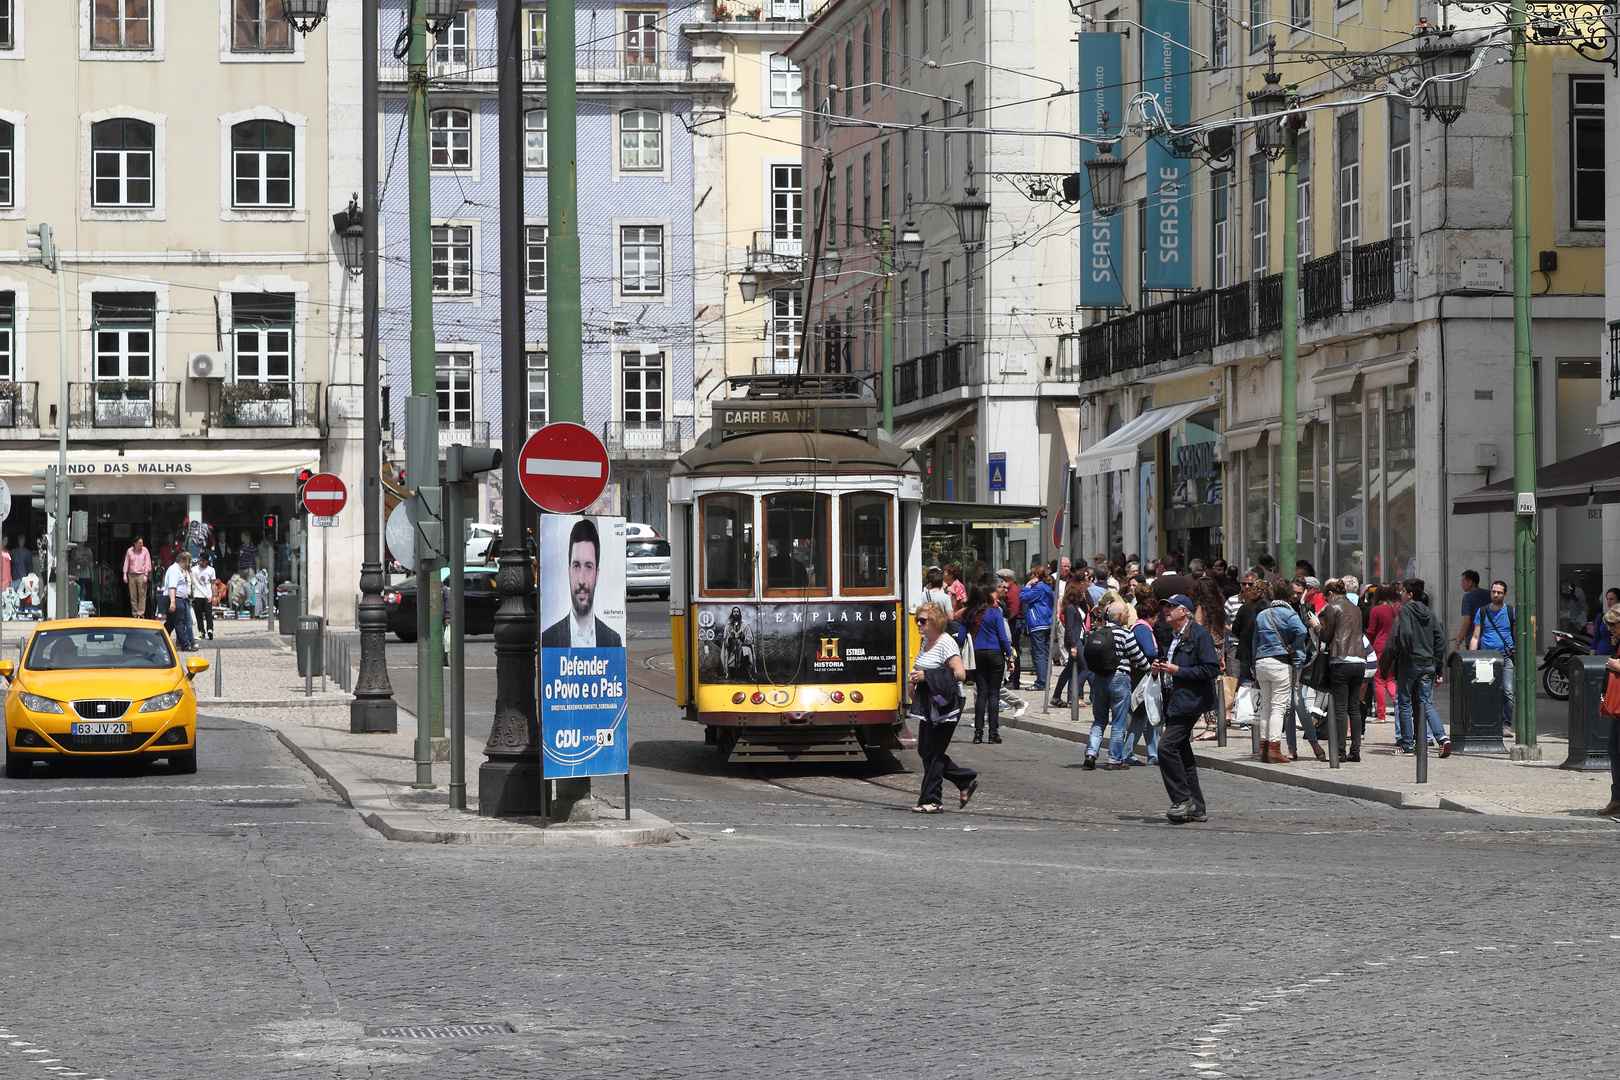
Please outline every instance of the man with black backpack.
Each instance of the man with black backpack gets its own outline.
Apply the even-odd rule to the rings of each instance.
[[[1514,658],[1516,619],[1515,610],[1505,604],[1507,585],[1503,580],[1492,581],[1488,603],[1478,608],[1475,613],[1470,648],[1477,650],[1481,649],[1499,652],[1503,660],[1503,706],[1502,719],[1505,732],[1513,732],[1515,701],[1514,674]]]
[[[1103,612],[1094,613],[1091,630],[1084,636],[1083,653],[1087,668],[1092,674],[1094,720],[1090,732],[1083,769],[1094,770],[1104,730],[1111,723],[1115,732],[1124,731],[1129,723],[1131,686],[1130,670],[1145,671],[1149,663],[1134,635],[1124,626],[1128,613],[1127,604],[1117,599]],[[1111,752],[1106,768],[1113,770],[1128,768],[1129,762],[1112,760]]]
[[[1446,758],[1451,754],[1451,744],[1432,701],[1434,686],[1442,682],[1439,667],[1445,655],[1445,637],[1440,617],[1429,608],[1423,580],[1414,578],[1399,583],[1401,607],[1379,658],[1378,676],[1386,679],[1391,671],[1395,672],[1397,687],[1397,747],[1399,753],[1414,753],[1417,739],[1414,722],[1419,711],[1426,718],[1428,731],[1439,744],[1439,757]]]

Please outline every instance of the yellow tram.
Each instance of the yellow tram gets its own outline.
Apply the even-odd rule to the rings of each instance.
[[[881,429],[877,404],[865,382],[851,375],[732,377],[703,444],[683,455],[671,471],[671,612],[679,704],[729,760],[861,760],[869,747],[902,746],[904,683],[918,641],[909,617],[921,588],[921,480],[919,466]]]

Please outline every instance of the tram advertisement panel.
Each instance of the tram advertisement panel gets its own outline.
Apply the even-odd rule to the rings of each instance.
[[[540,709],[546,778],[625,774],[628,770],[626,651],[624,647],[626,526],[623,518],[546,514],[540,520]]]
[[[734,602],[695,605],[699,642],[698,679],[704,684],[813,683],[890,683],[897,677],[897,604],[893,601],[760,602],[741,600]]]

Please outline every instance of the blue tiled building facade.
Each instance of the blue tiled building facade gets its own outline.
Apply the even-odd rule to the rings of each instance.
[[[576,16],[578,100],[578,196],[581,246],[585,423],[606,440],[614,465],[614,510],[664,531],[668,467],[693,436],[693,160],[690,124],[695,92],[714,92],[691,82],[690,50],[678,27],[698,17],[696,7],[580,0]],[[500,268],[496,0],[470,2],[430,51],[434,309],[441,444],[500,440],[502,407],[500,365]],[[381,17],[383,303],[380,332],[395,439],[403,440],[404,401],[409,394],[409,261],[404,66],[392,55],[402,16],[391,4]],[[529,392],[525,407],[531,431],[547,421],[546,322],[545,7],[524,6],[526,167],[525,230]],[[500,498],[487,499],[479,512],[498,522]]]

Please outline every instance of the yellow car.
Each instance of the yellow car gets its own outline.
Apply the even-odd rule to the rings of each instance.
[[[148,762],[164,757],[176,773],[196,772],[196,698],[190,681],[209,666],[205,659],[192,658],[182,663],[163,626],[148,620],[93,618],[41,622],[28,640],[19,671],[12,660],[0,660],[0,676],[10,681],[5,696],[6,756],[5,773],[10,779],[27,777],[36,761],[90,760],[135,757]]]

